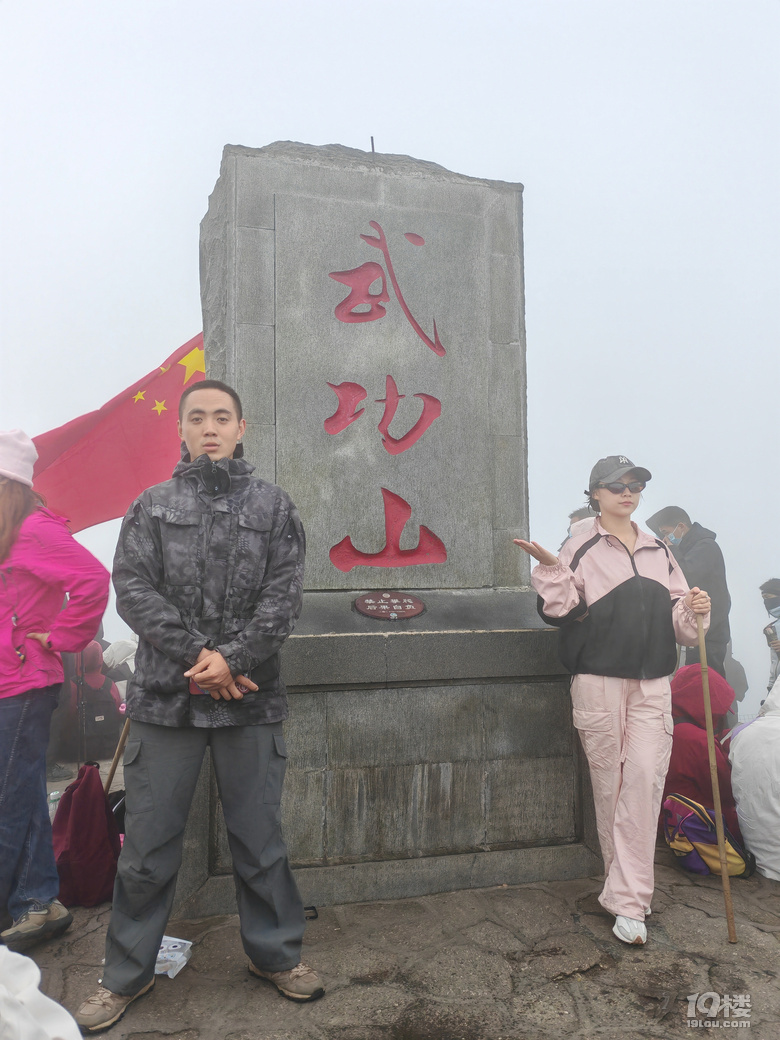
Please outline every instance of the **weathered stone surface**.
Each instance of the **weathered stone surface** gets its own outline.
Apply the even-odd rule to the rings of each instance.
[[[325,771],[304,771],[298,770],[290,773],[285,783],[282,805],[283,829],[291,863],[298,866],[321,863],[325,860],[324,831],[324,821],[327,777]]]
[[[528,952],[528,948],[511,930],[503,928],[491,921],[484,921],[463,930],[463,937],[469,944],[473,944],[483,949],[490,950],[506,955],[510,954],[517,958]]]
[[[250,419],[272,425],[277,479],[299,505],[309,536],[308,588],[475,588],[514,584],[528,571],[522,555],[510,556],[492,533],[527,526],[523,273],[521,254],[521,186],[460,176],[431,163],[340,148],[279,143],[257,150],[228,146],[202,228],[201,248],[205,339],[210,375],[237,382],[251,397]],[[390,567],[358,566],[345,574],[329,560],[329,549],[348,535],[362,552],[380,552],[387,538],[380,488],[401,496],[413,511],[399,542],[402,549],[416,546],[420,524],[432,530],[447,546],[447,562]],[[376,293],[383,277],[389,296],[373,320],[339,320],[333,312],[352,290],[329,274],[354,270],[372,263]],[[389,433],[398,439],[414,426],[422,412],[421,393],[441,401],[441,413],[420,439],[401,454],[387,453],[377,432],[390,375],[402,396]],[[330,386],[348,382],[364,387],[363,416],[337,433],[326,433],[323,424],[336,410],[337,398]],[[446,354],[438,357],[425,340],[434,336],[434,323]],[[270,456],[266,448],[258,462],[266,473]],[[248,454],[259,448],[256,438],[249,437]]]
[[[414,990],[435,995],[445,999],[456,999],[463,1002],[488,998],[500,1000],[509,997],[512,992],[512,973],[509,963],[501,954],[469,946],[467,956],[465,947],[457,942],[441,946],[432,956],[420,957],[405,970],[405,982]]]
[[[551,1031],[557,1028],[559,1035],[564,1036],[571,1033],[578,1020],[577,1005],[575,999],[565,986],[554,983],[536,987],[519,995],[513,1002],[512,1009],[515,1022],[525,1028],[537,1028],[545,1031],[542,1035],[550,1035]]]
[[[273,327],[259,324],[241,324],[236,331],[236,382],[240,385],[244,417],[248,423],[269,425],[273,430],[276,414],[276,406],[273,381],[268,379],[268,372],[273,371],[275,360],[275,344]]]
[[[496,885],[514,885],[543,880],[554,876],[562,879],[587,877],[600,863],[589,849],[580,844],[536,848],[524,848],[456,854],[299,867],[294,872],[304,903],[322,905],[365,901],[366,892],[383,899],[400,899],[452,891],[462,888],[478,889]],[[211,875],[200,889],[180,905],[177,913],[195,917],[236,912],[233,875]]]
[[[333,966],[333,971],[347,984],[366,986],[396,981],[399,971],[399,955],[390,951],[384,943],[372,943],[358,942],[347,946],[342,943],[338,949],[338,961]]]
[[[576,827],[574,793],[574,769],[570,758],[506,758],[486,763],[486,821],[485,840],[488,845],[504,845],[510,843],[541,844],[576,840]]]
[[[664,851],[660,851],[654,905],[666,908],[648,920],[649,943],[643,948],[625,946],[611,935],[611,915],[580,912],[594,896],[593,879],[450,893],[417,899],[320,908],[320,918],[309,923],[302,956],[324,976],[327,997],[316,1004],[297,1006],[281,999],[271,985],[248,976],[235,917],[171,922],[169,933],[194,942],[192,959],[175,980],[159,977],[154,992],[132,1006],[110,1034],[118,1040],[154,1036],[212,1040],[559,1040],[563,1036],[632,1040],[690,1038],[687,995],[691,993],[748,994],[751,998],[749,1035],[760,1040],[776,1040],[780,1018],[780,991],[776,961],[765,944],[771,936],[753,927],[740,927],[738,945],[728,944],[722,919],[720,936],[706,936],[697,950],[689,951],[690,923],[685,943],[673,938],[664,923],[679,912],[704,913],[675,903],[672,889],[710,897],[710,885],[683,876]],[[104,934],[107,911],[76,908],[74,925],[64,937],[29,951],[42,970],[44,990],[72,1009],[94,989],[100,964],[83,965],[82,956],[93,958],[92,936]],[[780,925],[780,885],[735,885],[733,895],[737,920],[745,919],[760,888],[764,929]]]
[[[541,843],[553,862],[562,855],[555,847],[578,841],[578,754],[572,731],[567,689],[563,683],[537,681],[339,690],[291,693],[291,717],[285,727],[290,758],[283,800],[284,829],[293,864],[299,867],[390,859],[411,863],[409,857],[452,854]],[[216,829],[211,862],[216,873],[229,873],[232,868],[222,814],[212,787],[212,809]],[[476,885],[485,865],[479,860],[453,886],[463,885],[470,875]],[[452,887],[446,865],[441,867],[441,889]],[[489,866],[484,885],[500,880]],[[511,873],[510,882],[535,875]],[[521,632],[512,637],[522,642],[530,633]],[[339,899],[349,898],[339,882]],[[563,859],[554,876],[562,877]],[[378,640],[412,638],[374,636]],[[357,889],[353,898],[360,899],[366,895]]]
[[[443,921],[430,913],[423,901],[406,900],[399,902],[392,902],[348,905],[342,908],[345,930],[347,934],[361,933],[370,944],[393,950],[415,951],[424,950],[442,940],[447,935]]]
[[[517,890],[507,887],[486,891],[482,896],[489,907],[492,920],[505,927],[509,928],[522,939],[526,945],[534,946],[538,940],[553,932],[561,932],[571,928],[573,918],[571,913],[554,893],[530,885],[523,888],[522,899],[517,898]],[[586,881],[582,880],[574,883],[584,885]]]
[[[507,758],[524,759],[570,757],[572,753],[572,734],[570,699],[564,683],[508,683],[504,684],[488,684],[482,687],[485,751],[485,757],[492,760]]]
[[[333,772],[328,786],[326,820],[326,841],[329,857],[335,862],[358,859],[370,851],[370,858],[379,860],[478,848],[483,841],[484,829],[482,817],[480,779],[482,768],[477,762],[455,763],[419,763],[414,765],[344,769]]]
[[[351,609],[356,593],[308,593],[304,598],[303,613],[283,651],[284,674],[289,687],[295,689],[316,686],[352,687],[361,683],[426,682],[433,680],[512,678],[551,676],[560,682],[561,668],[557,654],[557,632],[543,627],[536,610],[536,593],[527,589],[426,591],[422,594],[427,610],[418,617],[391,623],[364,617]],[[514,556],[522,555],[512,546]]]
[[[423,762],[438,763],[477,760],[484,756],[480,722],[483,711],[481,686],[458,686],[379,690],[328,694],[328,766],[334,770],[375,766],[398,766]]]

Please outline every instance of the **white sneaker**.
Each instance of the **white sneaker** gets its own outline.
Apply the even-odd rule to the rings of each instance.
[[[642,921],[637,920],[618,915],[613,930],[613,934],[623,942],[634,945],[640,945],[645,943],[647,939],[647,933],[645,925]]]

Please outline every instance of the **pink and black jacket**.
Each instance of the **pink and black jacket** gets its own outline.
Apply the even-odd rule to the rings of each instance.
[[[586,524],[561,548],[557,566],[536,565],[532,573],[532,582],[539,595],[538,612],[545,622],[561,629],[559,651],[563,666],[573,674],[587,674],[636,679],[650,679],[670,675],[676,667],[676,643],[693,646],[697,640],[696,614],[683,603],[689,589],[681,570],[665,544],[637,527],[637,539],[633,556],[616,536],[608,534],[596,519]]]

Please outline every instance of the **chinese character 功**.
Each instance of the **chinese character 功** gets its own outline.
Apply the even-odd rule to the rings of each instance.
[[[383,416],[377,427],[382,437],[382,445],[390,455],[398,455],[413,446],[440,415],[442,409],[441,402],[431,395],[420,393],[413,395],[423,402],[422,414],[412,428],[399,438],[394,437],[388,430],[395,416],[399,402],[407,395],[399,394],[397,386],[392,376],[388,375],[386,379],[386,396],[375,401],[385,405]],[[331,435],[336,435],[344,430],[365,412],[365,408],[357,409],[356,405],[367,396],[366,389],[359,384],[351,382],[337,384],[327,383],[338,396],[338,405],[336,411],[323,422],[324,430]]]

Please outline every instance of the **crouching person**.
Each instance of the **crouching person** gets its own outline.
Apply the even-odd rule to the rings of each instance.
[[[132,721],[125,755],[126,835],[118,867],[101,988],[79,1008],[76,1018],[84,1033],[97,1033],[116,1023],[131,1002],[152,988],[157,954],[172,906],[187,818],[206,747],[210,746],[232,854],[242,942],[253,974],[269,981],[290,1000],[307,1001],[324,995],[320,977],[300,960],[305,915],[281,835],[280,802],[286,759],[282,723],[288,714],[285,688],[279,673],[279,651],[301,608],[305,539],[298,513],[285,491],[253,476],[253,467],[241,458],[245,423],[238,394],[220,382],[205,380],[184,391],[178,412],[183,454],[172,479],[147,490],[133,503],[122,525],[113,572],[118,611],[139,637],[134,676],[128,685],[127,713]]]

